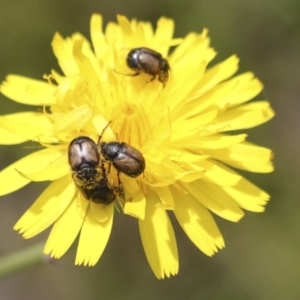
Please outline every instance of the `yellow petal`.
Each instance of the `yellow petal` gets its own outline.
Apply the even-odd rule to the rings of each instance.
[[[235,186],[231,187],[224,187],[224,191],[237,202],[240,207],[246,210],[256,212],[263,212],[266,204],[270,197],[269,195],[244,178],[242,178],[240,182]]]
[[[64,153],[60,152],[62,156],[50,162],[48,166],[46,166],[43,170],[33,173],[22,173],[22,175],[32,181],[36,181],[36,182],[49,180],[52,181],[60,178],[70,173],[70,166],[68,163],[67,153]]]
[[[111,231],[113,221],[114,203],[107,205],[101,205],[103,210],[105,210],[108,217],[106,221],[100,222],[93,217],[93,213],[88,209],[86,215],[81,231],[79,241],[76,257],[75,263],[76,265],[93,266],[97,263],[105,248],[109,238]]]
[[[90,202],[90,205],[89,209],[90,211],[90,215],[93,216],[94,220],[99,221],[97,222],[103,223],[107,221],[110,217],[110,211],[111,210],[107,209],[106,205],[94,203],[95,202]],[[85,197],[84,200],[86,201]]]
[[[196,163],[181,163],[181,165],[184,169],[188,170],[190,170],[177,177],[177,179],[183,182],[192,182],[199,179],[204,177],[207,171]]]
[[[89,55],[87,54],[91,54],[88,50],[84,48],[86,44],[84,39],[80,40],[74,41],[73,50],[74,59],[81,75],[82,76],[86,78],[89,78],[90,83],[91,83],[98,80],[98,76],[100,76],[100,73],[97,73],[98,69],[97,67],[98,63],[94,56],[95,55]]]
[[[44,191],[34,203],[25,213],[19,220],[13,228],[21,233],[22,233],[24,238],[30,238],[36,235],[44,230],[48,227],[60,217],[64,212],[73,198],[75,193],[75,188],[73,182],[71,183],[69,176],[64,177],[51,183]]]
[[[175,208],[174,212],[177,219],[184,231],[193,243],[203,252],[207,255],[211,256],[220,249],[221,249],[225,246],[223,238],[213,218],[209,212],[202,204],[197,201],[190,195],[182,193],[178,193],[178,191],[172,190],[174,197],[175,204]]]
[[[53,127],[53,130],[55,134],[69,130],[73,130],[80,131],[80,130],[89,119],[91,118],[92,114],[90,107],[87,105],[84,105],[77,107],[73,110],[69,111],[69,112],[59,116]]]
[[[170,187],[159,187],[155,188],[152,188],[158,196],[164,208],[164,209],[168,209],[173,210],[174,208],[174,202],[172,194],[169,188]]]
[[[188,181],[192,181],[203,177],[206,170],[203,168],[201,168],[201,161],[199,164],[200,168],[194,168],[191,170],[188,165],[193,165],[192,163],[188,163],[180,162],[180,164],[172,161],[172,160],[165,159],[163,163],[158,164],[152,163],[146,157],[147,165],[147,177],[146,175],[147,184],[158,187],[167,186],[174,183],[178,180]]]
[[[185,61],[186,61],[186,57],[192,57],[197,60],[204,61],[208,64],[212,60],[216,53],[213,49],[209,47],[209,39],[207,36],[207,31],[208,30],[204,29],[202,34],[198,34],[192,33],[187,34],[182,41],[174,50],[171,54],[168,60],[169,60],[171,66],[176,65],[174,64],[184,65]],[[170,68],[173,69],[173,67]]]
[[[204,133],[202,135],[206,133],[207,135],[207,131],[205,131],[206,125],[211,123],[217,116],[219,112],[215,107],[214,107],[195,115],[198,117],[195,117],[198,123],[196,129],[197,127],[197,133],[200,133],[202,129],[204,129]],[[177,121],[178,122],[174,121],[174,124],[179,123],[178,126],[177,126],[179,130],[172,135],[172,140],[185,139],[183,138],[187,135],[186,134],[185,130],[182,130],[183,127],[179,125],[181,123],[185,126],[187,125],[190,118],[194,119],[195,114],[193,112],[191,115],[189,110],[189,117],[186,113],[185,115],[186,112],[180,111],[178,116]],[[179,117],[184,115],[184,118]]]
[[[104,35],[102,31],[102,27],[103,21],[102,16],[99,14],[93,14],[91,18],[90,28],[92,44],[93,44],[96,57],[102,57],[107,50],[106,43]]]
[[[12,74],[7,76],[6,81],[1,84],[0,89],[2,94],[11,99],[17,102],[24,104],[32,105],[45,106],[55,104],[56,100],[55,95],[57,87],[46,82]]]
[[[183,139],[183,131],[187,137],[195,134],[197,133],[198,134],[200,130],[202,125],[206,125],[209,122],[213,121],[217,115],[217,110],[214,109],[209,111],[205,111],[205,113],[199,115],[189,116],[188,118],[184,119],[178,118],[177,122],[172,123],[172,132],[173,136],[172,138],[173,140],[178,139],[182,137]]]
[[[130,22],[124,15],[117,15],[117,19],[120,26],[121,32],[122,30],[123,41],[127,47],[131,47],[133,45],[130,43],[132,40],[132,36],[133,34]]]
[[[27,141],[27,138],[21,137],[10,132],[4,129],[0,128],[0,144],[5,145],[10,145],[19,144],[24,142]]]
[[[167,96],[164,100],[172,111],[179,103],[184,104],[187,100],[189,95],[198,83],[200,78],[204,74],[206,66],[206,62],[202,61],[185,61],[185,65],[180,65],[176,64],[176,65],[172,67],[172,75],[169,80],[169,85],[166,86]]]
[[[200,148],[205,149],[215,149],[226,148],[231,146],[242,142],[246,139],[247,135],[245,134],[240,134],[238,135],[231,136],[225,135],[215,135],[206,137],[202,137],[200,140],[201,145]]]
[[[44,136],[48,136],[52,128],[52,124],[45,115],[41,113],[27,112],[17,113],[9,115],[4,116],[0,116],[0,126],[14,135],[18,136],[26,141],[26,140],[39,141]]]
[[[193,197],[202,204],[210,210],[221,217],[230,221],[236,222],[240,220],[244,216],[244,212],[240,209],[236,202],[230,196],[224,192],[223,188],[211,183],[204,180],[198,180],[198,181],[191,183],[186,184],[182,184],[185,190]]]
[[[226,82],[232,82],[236,85],[233,91],[218,102],[219,107],[231,106],[235,106],[239,104],[243,103],[252,99],[260,93],[263,87],[262,83],[256,78],[255,78],[253,73],[249,72],[238,75]]]
[[[61,153],[55,149],[47,148],[49,149],[44,149],[31,154],[17,161],[6,168],[0,172],[0,182],[4,182],[7,184],[0,184],[0,195],[4,195],[12,192],[19,189],[29,183],[30,181],[29,179],[22,175],[23,174],[40,171],[47,167],[52,161],[54,161],[61,156]]]
[[[215,150],[207,150],[206,152],[212,157],[238,169],[242,169],[253,172],[264,173],[273,172],[273,166],[271,160],[273,155],[270,149],[269,149],[244,142],[230,147],[225,149]]]
[[[106,43],[111,46],[115,44],[116,43],[118,43],[118,45],[126,44],[127,45],[123,40],[122,28],[117,24],[114,22],[108,22],[104,32],[105,32],[105,35]],[[117,20],[119,17],[119,15],[117,15]]]
[[[74,60],[72,51],[73,43],[72,39],[70,38],[64,40],[60,34],[56,33],[53,38],[51,45],[54,53],[58,60],[58,62],[62,70],[66,76],[70,76],[78,74],[78,68]]]
[[[50,256],[56,258],[60,258],[70,247],[74,241],[80,230],[82,226],[85,214],[85,212],[89,202],[85,199],[81,198],[75,198],[70,204],[64,212],[58,219],[53,226],[50,234],[47,240],[44,250],[44,254],[50,254]],[[82,203],[78,206],[78,201]]]
[[[207,92],[213,87],[224,80],[229,78],[231,76],[237,71],[239,59],[234,55],[224,61],[218,64],[207,70],[201,80],[199,80],[198,85],[199,88],[197,92],[198,95],[203,95]]]
[[[184,162],[193,163],[203,161],[205,158],[200,155],[198,154],[200,153],[194,153],[187,151],[183,148],[180,147],[176,148],[165,146],[164,149],[168,155],[169,159],[173,161],[180,162]]]
[[[208,160],[206,161],[200,162],[199,161],[198,166],[203,168],[205,171],[205,178],[215,184],[222,186],[233,186],[237,184],[241,178],[241,176],[240,176],[229,169],[225,167],[221,164],[212,160]]]
[[[143,220],[139,220],[139,226],[142,242],[146,255],[148,261],[155,275],[158,279],[162,279],[166,276],[169,277],[178,273],[178,257],[176,240],[172,226],[165,210],[160,207],[156,206],[159,201],[156,195],[152,193],[147,196],[147,205],[145,219]]]
[[[215,119],[214,123],[206,127],[206,130],[213,132],[222,132],[236,130],[252,128],[262,124],[268,121],[274,117],[274,112],[270,106],[270,103],[266,101],[257,101],[257,102],[233,108],[228,110]]]
[[[143,191],[137,190],[137,192],[131,197],[126,197],[126,202],[124,206],[124,213],[133,217],[143,220],[145,216],[146,200],[144,193],[141,192]]]
[[[168,56],[167,55],[169,50],[170,44],[166,44],[166,41],[171,41],[174,33],[174,21],[170,19],[163,17],[162,17],[158,20],[157,24],[157,28],[155,32],[153,40],[155,41],[155,45],[154,49],[159,46],[159,51],[162,55],[164,57]]]
[[[200,149],[217,149],[226,148],[231,146],[242,142],[246,139],[247,135],[245,134],[234,135],[230,136],[228,135],[214,134],[214,135],[203,137],[195,136],[191,138],[187,138],[180,141],[173,142],[172,145],[177,147],[184,146],[192,150],[196,151]],[[205,157],[208,158],[209,156]]]
[[[231,94],[231,92],[235,89],[236,85],[235,82],[231,81],[216,85],[202,95],[203,91],[201,89],[192,94],[189,99],[190,101],[185,105],[184,110],[183,116],[188,120],[192,116],[197,116],[203,111],[214,105],[217,109],[219,102],[225,97]]]

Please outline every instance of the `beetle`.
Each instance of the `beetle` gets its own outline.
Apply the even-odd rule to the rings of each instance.
[[[167,81],[168,81],[170,68],[168,61],[162,57],[160,53],[153,50],[149,48],[143,47],[135,48],[130,51],[127,56],[126,60],[128,67],[137,72],[133,74],[125,74],[131,76],[136,76],[141,73],[145,73],[153,76],[149,82],[151,82],[157,77],[160,82],[165,86]]]
[[[86,199],[96,203],[108,204],[114,201],[116,197],[115,192],[117,190],[109,185],[104,166],[100,161],[99,149],[93,140],[85,136],[79,136],[71,141],[68,148],[68,159],[72,172],[72,177],[74,182]]]
[[[126,143],[122,142],[114,141],[106,143],[101,141],[103,134],[109,125],[110,125],[111,121],[109,121],[102,131],[98,139],[98,146],[100,149],[100,154],[103,155],[104,159],[108,161],[113,164],[113,166],[117,169],[118,173],[121,172],[129,176],[134,178],[138,176],[144,172],[146,166],[145,159],[140,151]],[[118,175],[119,185],[121,184],[119,176]]]
[[[100,146],[101,152],[106,160],[111,161],[113,165],[118,171],[123,173],[129,176],[134,178],[138,176],[144,172],[146,164],[143,156],[141,152],[135,148],[123,142],[114,141],[109,143],[101,142]]]

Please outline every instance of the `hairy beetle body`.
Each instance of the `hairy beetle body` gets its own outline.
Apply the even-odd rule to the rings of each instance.
[[[70,166],[72,170],[72,177],[75,184],[80,190],[86,199],[90,200],[96,203],[108,204],[114,201],[116,197],[113,188],[109,185],[104,167],[100,163],[100,154],[97,146],[93,140],[83,135],[72,140],[69,146],[68,153],[68,158]]]

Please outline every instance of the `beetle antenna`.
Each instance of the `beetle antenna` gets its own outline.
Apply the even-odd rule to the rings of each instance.
[[[110,120],[106,126],[104,128],[99,136],[98,140],[97,144],[98,142],[98,146],[99,145],[103,135],[108,126],[110,125],[112,121]]]

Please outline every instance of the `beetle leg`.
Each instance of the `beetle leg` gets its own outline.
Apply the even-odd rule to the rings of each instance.
[[[140,71],[138,71],[135,73],[131,74],[127,73],[123,73],[119,72],[114,69],[113,71],[118,74],[126,76],[136,76],[140,74]]]
[[[119,197],[121,197],[124,201],[125,199],[125,195],[124,190],[122,184],[122,183],[120,183],[121,185],[118,187],[114,187],[115,190]]]
[[[159,73],[158,79],[163,85],[164,88],[165,86],[165,85],[168,79],[168,75],[167,75],[163,73],[161,73],[160,75]]]
[[[140,74],[140,72],[137,72],[133,74],[123,74],[126,76],[132,76],[132,77],[136,76]]]
[[[121,182],[120,177],[120,172],[119,170],[117,174],[118,180],[118,185],[120,189],[122,184]]]
[[[100,166],[103,176],[107,177],[105,176],[107,175],[106,172],[104,165],[104,161],[103,163],[102,161]]]
[[[111,166],[112,162],[110,161],[109,160],[108,173],[110,173]]]
[[[146,81],[146,84],[151,82],[155,80],[156,76],[157,75],[153,75],[153,77],[148,81]]]
[[[124,200],[125,200],[125,196],[124,192],[123,185],[120,179],[120,172],[117,173],[118,182],[118,186],[114,186],[114,189],[115,191],[118,195],[120,197]]]

